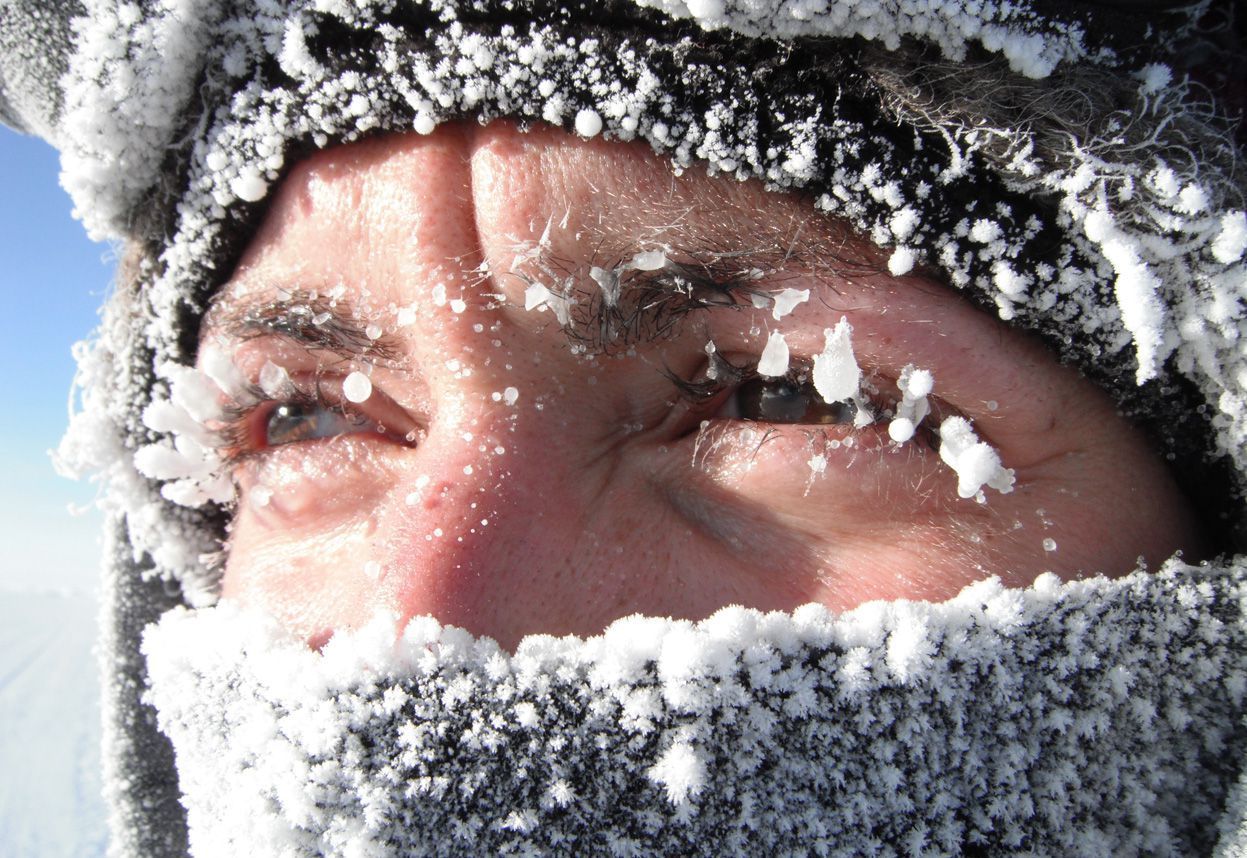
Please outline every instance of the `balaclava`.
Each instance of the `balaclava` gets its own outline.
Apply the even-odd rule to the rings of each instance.
[[[128,241],[125,282],[107,304],[99,334],[80,352],[82,404],[60,453],[67,468],[101,475],[111,523],[103,639],[106,769],[115,855],[784,854],[1247,855],[1247,568],[1235,553],[1247,456],[1247,357],[1242,346],[1247,240],[1240,147],[1221,99],[1241,88],[1243,65],[1229,3],[912,0],[494,0],[9,2],[0,18],[0,117],[61,149],[65,184],[90,235]],[[700,623],[629,617],[592,639],[530,637],[512,654],[427,618],[397,629],[383,618],[314,652],[263,619],[214,602],[230,488],[195,435],[192,366],[204,306],[229,275],[285,169],[312,150],[392,131],[427,134],[445,120],[501,117],[648,144],[674,161],[803,191],[885,249],[894,274],[924,263],[987,310],[1035,332],[1114,396],[1124,414],[1146,425],[1184,478],[1223,552],[1218,561],[1066,583],[1049,574],[1020,591],[986,580],[945,603],[875,603],[838,616],[813,605],[784,615],[729,608]]]

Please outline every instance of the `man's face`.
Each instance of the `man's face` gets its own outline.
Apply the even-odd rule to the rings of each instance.
[[[559,131],[445,126],[429,137],[399,136],[324,152],[295,169],[278,192],[267,220],[206,319],[200,361],[229,357],[254,389],[231,406],[224,430],[239,495],[223,584],[223,596],[266,608],[314,644],[386,607],[404,618],[422,613],[511,645],[527,633],[592,633],[630,612],[700,618],[729,603],[784,610],[813,600],[841,610],[870,599],[943,598],[990,574],[1020,586],[1042,571],[1125,573],[1141,554],[1153,563],[1197,542],[1189,512],[1145,439],[1117,416],[1107,396],[1028,337],[1002,324],[928,276],[888,274],[887,255],[798,198],[694,170],[680,176],[643,146],[577,140]],[[940,422],[960,415],[1015,473],[1012,492],[984,487],[981,499],[959,497],[958,475],[938,454]],[[856,406],[818,400],[813,363],[843,317],[864,380]],[[893,441],[888,425],[903,403],[897,382],[908,365],[932,373],[931,413],[906,443]],[[757,375],[766,349],[776,331],[790,350],[786,375]]]

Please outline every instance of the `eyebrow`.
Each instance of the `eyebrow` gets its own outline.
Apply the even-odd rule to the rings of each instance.
[[[770,296],[781,279],[807,272],[844,279],[883,272],[885,268],[872,258],[848,251],[848,244],[829,248],[824,241],[811,246],[801,245],[799,229],[786,245],[755,246],[751,249],[712,249],[703,241],[697,249],[663,247],[666,263],[653,272],[626,268],[627,260],[658,247],[632,242],[608,255],[601,247],[586,263],[574,266],[544,253],[533,260],[543,277],[520,271],[507,272],[528,284],[542,283],[559,298],[572,300],[567,324],[560,326],[568,340],[588,354],[610,354],[677,335],[684,320],[697,311],[741,310],[752,307],[752,296]],[[404,365],[408,344],[403,336],[384,331],[370,337],[370,323],[342,307],[345,299],[315,291],[280,289],[278,298],[230,299],[219,293],[206,314],[204,326],[240,341],[265,336],[280,336],[310,350],[328,351],[347,360],[361,360],[398,367]],[[620,272],[620,299],[612,304],[590,274],[593,267]]]
[[[380,331],[374,338],[368,322],[341,307],[343,300],[310,291],[282,290],[280,298],[259,300],[223,300],[212,304],[206,316],[205,327],[222,332],[235,340],[246,340],[264,336],[280,336],[311,350],[328,351],[348,360],[366,360],[370,362],[398,366],[403,364],[406,351],[404,338],[391,332]]]
[[[684,320],[695,312],[752,309],[754,296],[772,297],[782,280],[810,272],[820,275],[819,288],[831,287],[823,278],[833,274],[841,279],[877,274],[887,270],[874,260],[838,249],[800,247],[795,241],[787,246],[724,250],[664,248],[667,263],[655,271],[640,271],[626,267],[635,254],[656,249],[635,244],[609,254],[596,252],[587,264],[572,267],[544,254],[534,260],[542,276],[522,271],[509,272],[527,284],[541,283],[560,298],[572,300],[564,332],[568,339],[591,354],[607,354],[677,335]],[[606,290],[589,275],[594,267],[618,277],[619,292],[615,302],[606,298]]]

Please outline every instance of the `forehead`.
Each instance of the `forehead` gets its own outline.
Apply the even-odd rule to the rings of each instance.
[[[380,304],[409,301],[420,285],[464,286],[481,283],[487,273],[507,272],[545,236],[544,255],[559,265],[582,259],[606,265],[639,249],[676,248],[698,257],[749,257],[751,261],[879,266],[879,255],[869,243],[852,238],[839,222],[818,214],[804,197],[765,190],[761,184],[693,169],[678,175],[644,144],[582,140],[557,129],[537,128],[525,132],[497,122],[487,128],[464,126],[443,128],[431,136],[397,135],[319,153],[296,167],[277,192],[268,215],[224,293],[225,301],[279,288],[331,289],[341,283],[352,293]],[[522,301],[523,283],[515,278],[495,277],[491,287]]]

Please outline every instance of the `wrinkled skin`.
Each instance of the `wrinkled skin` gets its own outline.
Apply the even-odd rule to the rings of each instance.
[[[885,254],[800,199],[694,169],[680,176],[646,148],[494,123],[484,128],[443,126],[430,136],[396,136],[323,152],[297,167],[277,191],[266,221],[209,315],[200,350],[223,349],[253,383],[271,361],[324,403],[300,406],[324,419],[309,437],[283,434],[272,402],[238,408],[231,436],[240,501],[231,533],[223,596],[266,608],[314,645],[384,608],[406,617],[425,613],[511,646],[528,633],[593,633],[630,612],[700,618],[729,603],[784,610],[812,600],[841,610],[871,599],[943,599],[991,573],[1023,586],[1041,572],[1119,574],[1199,546],[1189,511],[1146,439],[1117,416],[1108,397],[1029,338],[985,314],[927,275],[888,275]],[[907,363],[932,371],[939,414],[964,414],[1017,477],[1012,493],[984,489],[985,503],[958,497],[956,477],[923,434],[900,447],[889,441],[886,420],[867,427],[745,420],[731,386],[704,403],[687,401],[669,377],[704,378],[709,340],[736,366],[758,359],[772,328],[785,333],[794,367],[823,350],[823,332],[843,317],[851,323],[857,360],[884,405],[896,398],[896,378]],[[664,335],[575,349],[551,308],[525,310],[525,290],[532,282],[555,283],[548,271],[574,276],[582,307],[598,289],[588,271],[660,247],[673,261],[711,260],[721,275],[743,250],[768,262],[746,288],[766,293],[809,288],[812,298],[778,321],[744,295],[734,307],[691,311]],[[246,323],[283,299],[343,316],[342,326],[374,327],[341,355]],[[340,416],[344,378],[356,370],[371,374],[372,395]]]

